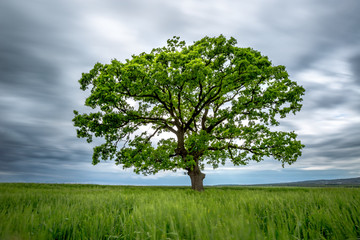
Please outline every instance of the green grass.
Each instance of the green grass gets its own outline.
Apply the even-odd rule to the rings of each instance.
[[[211,187],[200,193],[184,187],[146,187],[48,184],[0,184],[0,239],[191,239],[354,239],[360,239],[360,188],[310,188],[288,187]]]

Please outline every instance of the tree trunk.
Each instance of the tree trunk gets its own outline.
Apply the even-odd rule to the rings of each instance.
[[[200,170],[198,166],[195,166],[193,170],[189,170],[188,173],[188,174],[190,177],[191,181],[192,189],[198,191],[204,191],[203,182],[204,177],[205,179],[205,174],[203,174]]]

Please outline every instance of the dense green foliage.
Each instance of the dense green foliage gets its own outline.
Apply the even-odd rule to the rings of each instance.
[[[360,239],[360,188],[301,188],[279,187],[209,187],[206,192],[200,193],[181,187],[147,187],[45,184],[0,184],[0,239],[143,239],[297,239]]]
[[[162,170],[186,169],[190,175],[194,168],[196,177],[205,164],[210,164],[215,168],[229,159],[236,165],[246,164],[251,160],[260,161],[267,157],[273,157],[283,163],[291,164],[300,156],[303,146],[294,132],[286,132],[276,131],[271,127],[279,124],[278,120],[301,109],[302,96],[305,90],[295,82],[291,80],[284,66],[273,66],[270,60],[259,52],[250,48],[237,47],[235,38],[227,39],[221,35],[213,38],[206,37],[188,46],[177,37],[169,40],[166,47],[153,49],[150,53],[141,53],[124,62],[114,60],[109,64],[97,63],[89,73],[84,73],[79,81],[82,90],[91,89],[90,95],[86,100],[85,105],[97,110],[97,112],[81,114],[75,110],[74,124],[77,128],[77,134],[91,142],[93,137],[102,137],[106,143],[94,148],[93,164],[97,164],[100,160],[115,159],[117,164],[122,164],[124,168],[133,167],[136,173],[152,174]],[[154,136],[160,136],[161,140],[153,142]]]

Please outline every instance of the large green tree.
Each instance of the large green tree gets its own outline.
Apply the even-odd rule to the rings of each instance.
[[[217,37],[205,37],[188,46],[177,37],[168,40],[166,47],[153,49],[150,53],[135,55],[123,62],[114,59],[110,64],[97,63],[89,73],[84,73],[79,81],[82,90],[90,89],[90,95],[86,100],[85,105],[91,107],[96,112],[80,114],[76,110],[73,121],[77,129],[77,136],[84,138],[91,142],[93,136],[103,138],[104,144],[94,147],[93,164],[97,164],[102,160],[113,159],[125,168],[134,168],[135,173],[154,174],[161,170],[186,170],[191,179],[192,189],[202,191],[205,175],[201,171],[207,163],[215,168],[229,160],[235,165],[245,165],[251,160],[260,161],[267,157],[272,157],[284,163],[293,164],[301,154],[302,145],[294,132],[275,131],[275,126],[279,125],[279,119],[300,110],[304,88],[291,81],[284,66],[273,66],[270,60],[259,52],[250,48],[241,48],[236,46],[237,41],[233,38],[228,39],[221,35]]]

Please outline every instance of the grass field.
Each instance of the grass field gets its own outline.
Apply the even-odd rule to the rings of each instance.
[[[310,188],[288,187],[209,187],[202,193],[192,191],[187,187],[147,187],[49,184],[5,184],[0,184],[0,239],[140,239],[278,239],[360,239],[360,188]]]

